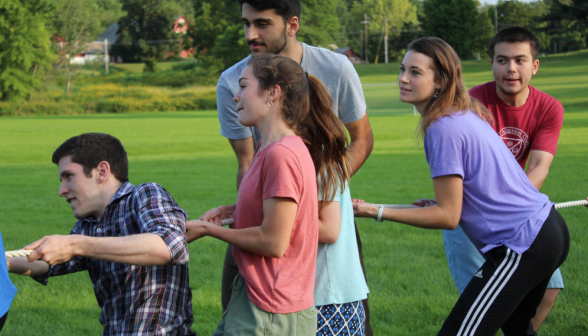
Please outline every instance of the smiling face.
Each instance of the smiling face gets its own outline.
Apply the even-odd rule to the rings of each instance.
[[[401,64],[400,72],[398,80],[400,91],[400,101],[412,104],[422,113],[422,110],[434,96],[436,90],[441,86],[435,83],[435,73],[433,59],[423,54],[410,50],[406,54]]]
[[[106,205],[102,203],[101,191],[96,177],[97,173],[96,169],[93,169],[90,177],[87,177],[83,170],[83,166],[77,163],[71,162],[71,156],[65,156],[60,159],[58,164],[59,170],[59,175],[61,183],[59,190],[59,197],[65,197],[71,207],[76,218],[81,219],[85,219],[91,217],[100,218],[105,209]]]
[[[269,53],[278,54],[286,48],[288,40],[287,33],[290,23],[285,23],[283,19],[280,15],[276,14],[274,9],[270,9],[262,11],[257,11],[246,2],[242,7],[242,19],[244,26],[245,36],[251,52],[253,54]],[[292,18],[297,21],[298,18]]]
[[[497,88],[497,92],[502,99],[508,102],[513,100],[513,96],[524,95],[525,101],[529,93],[528,86],[533,75],[536,75],[539,65],[539,60],[534,60],[532,56],[531,46],[528,42],[520,43],[498,42],[494,47],[494,58],[491,62],[493,73]],[[505,99],[504,96],[511,96]]]
[[[269,92],[260,92],[259,87],[259,83],[257,79],[253,74],[253,70],[251,66],[247,66],[242,72],[239,82],[240,89],[234,97],[234,101],[237,103],[238,119],[239,123],[245,126],[254,126],[262,119],[268,115],[270,108],[268,105],[269,97]]]

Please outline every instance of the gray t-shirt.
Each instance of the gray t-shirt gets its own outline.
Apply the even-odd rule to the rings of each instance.
[[[326,49],[310,46],[301,42],[303,49],[303,55],[301,65],[306,72],[319,78],[328,89],[333,99],[333,110],[344,124],[359,120],[365,115],[366,105],[361,84],[359,77],[352,64],[344,55],[338,54]],[[239,89],[238,80],[250,57],[248,56],[222,73],[217,84],[217,103],[218,115],[221,127],[221,134],[225,137],[231,139],[244,139],[254,135],[254,144],[260,140],[259,132],[253,127],[246,127],[238,123],[238,113],[233,98]]]

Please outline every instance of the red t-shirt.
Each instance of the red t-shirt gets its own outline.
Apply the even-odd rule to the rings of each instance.
[[[264,256],[233,247],[233,256],[246,283],[249,299],[259,308],[267,312],[283,314],[306,310],[314,305],[314,289],[317,251],[318,245],[318,207],[316,173],[313,162],[307,148],[299,136],[287,136],[270,144],[255,156],[250,167],[244,176],[239,189],[235,218],[235,228],[239,229],[260,226],[263,220],[263,200],[274,197],[285,197],[293,199],[298,205],[289,245],[283,257],[278,259]]]
[[[488,108],[495,118],[494,128],[515,157],[519,164],[524,169],[531,150],[540,150],[556,155],[557,142],[563,122],[564,110],[562,104],[551,96],[529,85],[530,92],[527,100],[523,106],[515,107],[507,104],[501,100],[496,91],[496,85],[494,81],[474,87],[469,90],[469,95],[475,98]]]

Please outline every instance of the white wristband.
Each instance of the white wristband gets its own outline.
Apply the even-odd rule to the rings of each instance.
[[[378,214],[376,220],[378,222],[383,222],[382,217],[382,215],[384,207],[383,205],[380,205]]]

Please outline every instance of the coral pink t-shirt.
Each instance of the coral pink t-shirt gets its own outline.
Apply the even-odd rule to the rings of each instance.
[[[249,299],[259,308],[268,312],[282,314],[295,312],[307,309],[314,305],[314,291],[316,260],[318,241],[318,207],[316,174],[313,162],[307,148],[299,136],[287,136],[270,144],[264,149],[256,154],[249,169],[243,178],[239,190],[235,216],[235,228],[239,229],[260,226],[263,220],[263,200],[275,197],[285,197],[293,199],[298,206],[291,234],[289,245],[282,258],[273,258],[246,251],[234,246],[233,255],[246,284]]]
[[[529,85],[530,92],[527,101],[522,106],[516,107],[507,104],[501,100],[496,91],[495,81],[477,86],[469,90],[469,94],[488,108],[495,118],[494,128],[521,166],[524,169],[531,150],[540,150],[556,155],[557,143],[563,122],[564,110],[562,104],[555,98]]]

